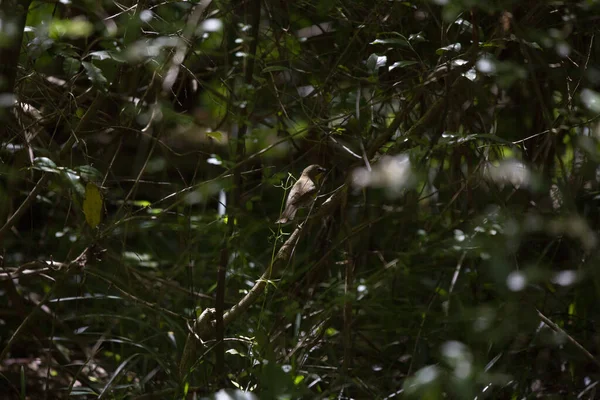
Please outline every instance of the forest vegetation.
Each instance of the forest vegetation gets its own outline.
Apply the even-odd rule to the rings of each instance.
[[[597,398],[600,369],[600,263],[600,38],[595,38],[600,17],[598,0],[372,0],[119,0],[1,0],[0,17],[0,397],[12,399],[393,399],[452,399]]]

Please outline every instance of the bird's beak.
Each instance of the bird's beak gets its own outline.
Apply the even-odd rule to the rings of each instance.
[[[325,172],[327,172],[327,170],[326,169],[322,167],[318,167],[317,169],[318,173],[316,174],[315,179],[318,182],[316,183],[320,183],[320,182],[323,177]]]

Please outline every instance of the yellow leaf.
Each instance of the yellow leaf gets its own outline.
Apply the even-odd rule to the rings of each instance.
[[[210,131],[205,133],[213,139],[219,142],[221,142],[223,139],[223,133],[219,131]]]
[[[89,181],[86,186],[85,194],[85,198],[83,202],[83,211],[85,215],[86,221],[90,227],[95,228],[98,226],[101,220],[103,205],[103,201],[101,192],[97,185]]]

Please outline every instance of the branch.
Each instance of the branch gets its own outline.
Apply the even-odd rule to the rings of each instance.
[[[248,308],[257,301],[264,291],[266,286],[273,274],[276,274],[282,266],[287,264],[299,239],[302,228],[300,224],[281,247],[275,257],[272,263],[257,281],[251,290],[235,305],[230,310],[224,314],[223,319],[224,327],[241,317]],[[188,335],[180,363],[179,371],[181,377],[185,376],[194,364],[196,360],[199,345],[215,337],[216,313],[214,309],[208,308],[197,319],[194,324],[193,331]]]

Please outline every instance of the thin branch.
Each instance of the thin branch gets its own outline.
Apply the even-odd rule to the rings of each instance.
[[[563,334],[567,339],[570,342],[595,364],[600,367],[600,361],[595,357],[577,341],[565,331],[561,328],[555,323],[539,311],[539,309],[536,309],[538,315],[542,321],[550,328],[555,332]]]

